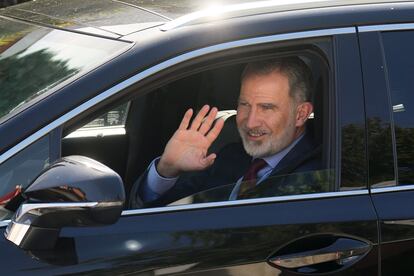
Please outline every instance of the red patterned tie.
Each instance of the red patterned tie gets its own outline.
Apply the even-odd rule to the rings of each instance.
[[[242,181],[238,195],[238,199],[244,198],[246,192],[252,189],[256,186],[257,178],[257,173],[262,169],[268,165],[264,159],[255,159],[251,164],[249,168],[243,178]]]

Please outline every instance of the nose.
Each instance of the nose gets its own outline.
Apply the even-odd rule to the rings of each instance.
[[[261,126],[261,122],[260,117],[255,108],[251,108],[248,113],[246,121],[246,127],[250,129],[252,129]]]

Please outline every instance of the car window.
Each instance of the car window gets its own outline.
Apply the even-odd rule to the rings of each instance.
[[[29,185],[37,176],[41,171],[49,165],[50,161],[49,140],[49,136],[45,136],[36,142],[15,155],[0,165],[0,219],[8,219],[14,212],[13,208],[10,206],[14,198],[18,197],[21,191]]]
[[[248,63],[235,63],[237,64],[207,70],[172,82],[135,101],[133,106],[142,104],[138,114],[129,114],[134,118],[143,118],[135,126],[135,131],[127,129],[138,134],[135,139],[129,131],[132,144],[138,143],[130,153],[130,159],[125,180],[130,181],[132,198],[137,192],[147,199],[158,198],[144,207],[156,207],[171,204],[182,204],[224,201],[241,198],[238,194],[245,182],[243,176],[252,159],[244,150],[236,117],[240,111],[239,101],[241,74]],[[264,198],[279,196],[331,192],[339,191],[339,186],[336,181],[337,170],[327,156],[334,155],[326,139],[333,139],[333,135],[329,134],[335,124],[328,119],[332,106],[326,106],[329,102],[329,70],[317,56],[304,54],[297,56],[290,56],[290,58],[299,58],[308,66],[314,77],[312,89],[319,90],[313,94],[314,110],[309,115],[304,134],[297,140],[298,148],[291,152],[280,165],[273,167],[269,164],[269,170],[265,171],[266,176],[257,181],[256,188],[243,195],[243,199]],[[142,181],[142,177],[151,177],[154,166],[150,165],[152,161],[159,162],[156,158],[164,152],[164,147],[177,129],[186,110],[192,107],[195,115],[206,104],[217,107],[219,111],[216,117],[226,117],[223,129],[215,141],[211,144],[208,153],[214,153],[218,156],[214,164],[206,170],[182,173],[173,186],[165,192],[154,190]],[[141,191],[135,187],[143,187]],[[303,144],[305,149],[301,153]],[[136,208],[133,203],[132,208]]]
[[[258,188],[251,192],[245,199],[263,198],[268,197],[288,195],[308,194],[315,193],[326,192],[335,190],[334,184],[335,170],[316,170],[307,172],[275,176],[271,177],[265,182],[259,185]],[[200,203],[205,203],[223,201],[229,200],[235,187],[236,183],[233,183],[221,186],[202,191],[176,201],[169,204],[169,206]],[[236,198],[232,200],[238,200]]]
[[[127,43],[59,30],[42,27],[10,20],[5,18],[0,18],[0,85],[1,89],[0,96],[0,122],[18,111],[17,110],[26,106],[28,102],[37,99],[65,80],[81,72],[85,69],[101,64],[110,57],[129,46]]]
[[[106,164],[122,177],[127,195],[132,203],[134,196],[145,197],[149,203],[138,206],[133,203],[127,208],[157,207],[184,201],[194,203],[198,201],[184,198],[207,198],[208,202],[232,200],[241,188],[242,183],[246,182],[243,177],[252,159],[246,152],[241,139],[237,121],[240,103],[241,78],[246,65],[253,61],[265,61],[270,55],[267,51],[264,59],[260,53],[241,60],[239,56],[232,57],[226,65],[213,62],[205,69],[185,72],[170,80],[160,80],[161,86],[147,90],[140,88],[134,96],[128,95],[129,103],[122,104],[108,112],[105,106],[105,114],[85,121],[85,114],[81,118],[83,126],[73,132],[73,121],[67,126],[72,132],[63,131],[65,137],[62,141],[62,156],[75,155],[84,155]],[[340,176],[338,176],[338,149],[336,139],[337,116],[335,112],[332,72],[325,59],[319,54],[308,51],[296,50],[297,54],[287,53],[276,53],[273,49],[272,57],[298,59],[308,68],[313,81],[311,86],[313,109],[308,116],[304,131],[285,152],[293,155],[284,159],[285,155],[280,157],[280,167],[269,165],[266,175],[257,182],[257,188],[242,197],[247,198],[264,198],[280,196],[345,191],[351,189],[365,189],[366,185],[350,181],[340,187]],[[213,166],[205,170],[191,171],[180,174],[179,181],[189,179],[184,184],[170,186],[165,194],[156,190],[143,188],[141,182],[154,167],[156,172],[158,158],[163,154],[165,147],[178,128],[186,111],[191,108],[196,115],[206,104],[219,110],[215,118],[226,117],[222,131],[208,149],[207,154],[215,153],[217,158]],[[358,142],[364,143],[361,133],[353,130],[351,124],[344,141],[345,149],[355,143],[355,136],[359,137]],[[115,127],[123,125],[123,135],[103,136],[102,129],[112,127],[116,121]],[[323,47],[330,48],[328,38]],[[91,135],[81,135],[92,131],[99,130]],[[304,148],[300,150],[295,149],[296,143]],[[97,110],[90,110],[91,114],[97,114]],[[148,195],[142,194],[143,190],[148,191]],[[361,153],[361,163],[365,155]],[[125,123],[126,113],[129,119]],[[223,153],[230,150],[231,154]],[[262,105],[264,110],[269,109]]]
[[[127,103],[120,105],[101,115],[91,121],[75,131],[72,132],[64,138],[91,137],[114,135],[125,135],[125,125],[128,114],[130,104],[128,101]]]
[[[399,32],[386,32],[382,33],[382,37],[385,57],[389,89],[392,107],[392,116],[394,121],[395,145],[397,155],[398,177],[398,185],[413,184],[414,176],[414,92],[413,94],[414,82],[413,76],[414,68],[414,31],[401,31]]]

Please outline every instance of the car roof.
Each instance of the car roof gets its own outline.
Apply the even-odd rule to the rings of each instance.
[[[0,16],[5,16],[41,25],[118,39],[129,34],[145,30],[154,27],[161,26],[161,30],[165,31],[185,26],[220,20],[259,14],[344,6],[404,2],[413,2],[405,0],[295,0],[271,0],[263,1],[239,0],[223,0],[210,2],[202,0],[106,0],[91,0],[87,1],[81,0],[38,0],[24,3],[0,10]]]
[[[185,26],[221,20],[239,17],[262,14],[280,12],[325,8],[347,6],[356,6],[361,5],[410,2],[414,2],[411,0],[359,0],[269,0],[265,1],[260,1],[227,5],[222,6],[212,5],[206,9],[187,14],[163,25],[161,29],[165,31],[180,27]]]

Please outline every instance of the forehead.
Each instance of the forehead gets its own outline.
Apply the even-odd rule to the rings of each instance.
[[[244,77],[241,84],[240,98],[247,100],[281,100],[289,98],[289,84],[288,77],[284,74],[278,71],[274,71],[267,74],[251,74]]]

